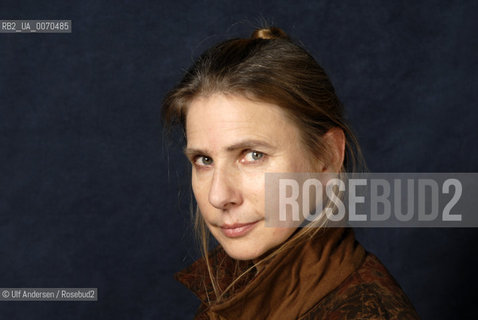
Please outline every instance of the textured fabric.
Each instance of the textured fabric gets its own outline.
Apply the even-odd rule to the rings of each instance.
[[[196,319],[419,319],[408,299],[399,286],[376,257],[365,252],[362,246],[355,241],[352,229],[332,228],[319,231],[313,238],[277,255],[261,268],[260,272],[255,276],[254,268],[239,280],[218,302],[208,275],[205,262],[202,258],[185,270],[176,274],[176,279],[189,288],[201,299],[202,303],[196,315]],[[251,262],[233,260],[219,247],[210,253],[209,258],[220,288],[224,289],[240,274],[252,266]]]
[[[368,253],[362,266],[358,270],[354,272],[337,288],[323,299],[309,312],[304,316],[300,318],[301,320],[324,319],[336,320],[341,319],[420,319],[408,298],[380,261],[372,254]]]

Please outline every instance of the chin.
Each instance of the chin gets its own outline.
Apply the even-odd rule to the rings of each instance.
[[[232,248],[231,246],[223,245],[223,247],[227,254],[232,258],[238,260],[252,260],[256,259],[261,256],[263,252],[259,250],[255,250],[236,248]]]
[[[232,254],[226,251],[227,254],[232,258],[236,260],[252,260],[256,259],[261,255],[245,254]]]

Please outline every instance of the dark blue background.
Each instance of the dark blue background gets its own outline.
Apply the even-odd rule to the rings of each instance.
[[[371,172],[478,172],[477,92],[478,82],[478,6],[476,1],[356,1],[91,1],[2,1],[0,5],[0,19],[72,19],[73,34],[0,34],[0,287],[98,287],[99,302],[0,302],[0,319],[190,319],[197,306],[197,299],[172,279],[172,274],[190,263],[197,256],[189,220],[189,192],[186,165],[178,145],[165,146],[159,117],[161,100],[199,53],[212,44],[229,37],[246,36],[265,19],[282,28],[306,47],[330,75],[361,143]],[[361,242],[381,259],[405,290],[424,319],[470,319],[476,317],[475,302],[471,297],[478,284],[476,276],[478,231],[473,229],[362,229],[356,231]]]

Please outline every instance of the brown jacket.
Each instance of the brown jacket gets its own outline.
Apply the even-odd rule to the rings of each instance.
[[[280,253],[269,261],[256,276],[251,271],[231,289],[220,302],[215,302],[215,298],[203,258],[197,261],[187,269],[176,274],[176,279],[190,289],[201,299],[202,303],[196,315],[196,319],[226,319],[230,320],[251,319],[406,319],[419,319],[412,305],[398,284],[374,255],[367,253],[355,239],[351,228],[330,228],[321,230],[314,237],[287,251]],[[218,246],[209,256],[220,286],[224,290],[237,275],[251,266],[251,262],[242,261],[238,262],[228,257],[222,248]]]

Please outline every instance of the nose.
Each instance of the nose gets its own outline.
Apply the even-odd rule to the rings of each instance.
[[[220,168],[216,166],[212,179],[211,186],[209,191],[209,195],[208,199],[211,205],[218,209],[225,210],[229,209],[242,203],[242,196],[240,190],[239,180],[231,168]]]

